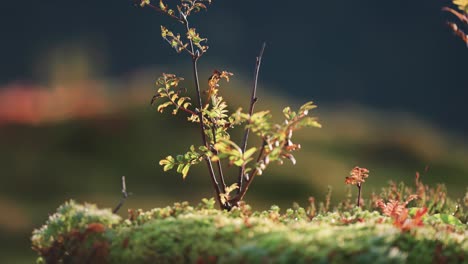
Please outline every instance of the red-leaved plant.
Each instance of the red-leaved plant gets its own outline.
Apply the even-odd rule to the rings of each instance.
[[[409,210],[406,206],[413,200],[418,199],[418,195],[411,195],[404,201],[395,200],[391,199],[385,203],[382,199],[376,200],[376,205],[381,209],[383,214],[393,218],[393,225],[403,231],[408,231],[415,227],[422,226],[423,224],[422,218],[426,215],[428,209],[425,207],[418,209],[413,217],[409,217]]]
[[[357,166],[351,170],[350,175],[351,176],[346,177],[345,182],[346,184],[355,185],[356,185],[358,189],[357,206],[358,207],[362,206],[361,205],[361,197],[362,185],[365,181],[366,177],[367,179],[369,175],[369,170],[365,168],[361,168]]]

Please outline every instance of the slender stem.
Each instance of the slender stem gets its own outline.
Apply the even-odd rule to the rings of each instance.
[[[456,16],[460,21],[464,23],[468,23],[468,16],[465,12],[461,12],[461,13],[451,8],[445,7],[441,9],[444,11],[449,12]]]
[[[223,175],[222,165],[220,160],[218,160],[217,163],[218,172],[220,176],[221,181],[223,189],[223,193],[226,193],[226,189],[227,187],[226,183],[224,179],[224,173]]]
[[[251,176],[249,178],[245,183],[242,190],[232,199],[229,202],[234,205],[236,204],[243,199],[249,188],[253,180],[257,174],[257,170],[256,170],[254,171],[253,171]]]
[[[223,189],[223,193],[226,193],[226,190],[227,186],[225,181],[223,172],[222,167],[221,160],[218,159],[217,163],[218,173],[221,180],[222,187]],[[217,143],[216,134],[216,126],[213,126],[212,129],[213,139],[215,145]],[[215,152],[216,156],[218,154],[216,150],[215,149],[216,153]],[[213,120],[212,123],[214,124]]]
[[[209,148],[206,138],[205,131],[205,126],[203,122],[203,114],[201,110],[202,109],[202,105],[200,93],[199,80],[197,64],[198,57],[193,57],[192,62],[194,75],[195,83],[196,90],[199,103],[199,109],[198,113],[200,124],[200,128],[202,139],[203,145]],[[221,201],[219,184],[216,178],[216,176],[210,158],[206,158],[206,160],[211,180],[216,193],[216,197],[218,202],[220,205],[220,207],[224,209],[224,206]],[[192,50],[193,52],[193,46],[191,41]]]
[[[256,60],[256,64],[254,74],[254,82],[252,91],[251,96],[249,112],[249,116],[252,116],[254,110],[254,106],[258,99],[256,96],[257,87],[258,83],[258,78],[261,64],[263,55],[266,45],[266,43],[264,42],[260,51],[259,56],[257,56]],[[243,166],[239,169],[238,182],[238,186],[237,193],[239,194],[241,191],[243,183],[243,180],[245,172],[245,166]],[[248,139],[250,131],[250,129],[246,128],[243,139],[242,144],[242,149],[243,153],[246,151]]]
[[[167,12],[156,6],[149,3],[150,4],[144,4],[146,5],[153,9],[154,10],[160,13],[164,14],[181,23],[184,24],[186,23],[186,21],[172,14],[170,14]]]
[[[198,104],[199,108],[198,113],[200,126],[200,130],[203,144],[205,147],[210,148],[207,142],[205,133],[206,129],[203,121],[202,104],[198,72],[198,68],[197,64],[199,56],[199,53],[195,51],[194,45],[192,40],[190,38],[189,42],[192,55],[192,65]],[[221,193],[218,181],[217,181],[213,166],[210,158],[205,158],[208,168],[213,187],[216,193],[216,198],[221,208],[224,209],[227,207],[221,202],[220,192]],[[184,22],[187,32],[190,30],[189,24],[186,16],[183,16]]]
[[[265,147],[267,143],[265,139],[264,139],[262,143],[262,146],[258,156],[256,162],[259,162],[262,158],[263,155],[265,151]]]
[[[237,195],[237,196],[232,199],[231,200],[231,204],[234,204],[242,200],[246,193],[250,185],[257,174],[257,170],[255,170],[252,174],[251,176],[244,185],[243,188],[239,188],[240,192]],[[260,160],[264,159],[265,147],[267,143],[265,138],[264,140],[259,155],[257,159],[257,164]],[[287,130],[291,127],[296,123],[300,121],[305,115],[297,117],[294,121],[290,122],[286,130]]]
[[[258,172],[255,170],[243,186],[243,188],[239,190],[241,191],[232,199],[231,198],[230,204],[234,204],[233,205],[242,200],[247,192],[249,187],[253,181]],[[262,144],[262,148],[261,149],[258,157],[257,158],[257,162],[258,162],[265,157],[263,157],[265,152],[266,141],[264,140]]]
[[[192,56],[194,56],[194,54],[188,49],[186,49],[188,48],[182,45],[184,44],[180,41],[178,41],[178,44],[182,46],[183,46],[183,50],[184,50],[189,54]],[[166,38],[163,39],[172,47],[172,41]],[[176,48],[177,52],[181,52],[177,49]]]
[[[357,207],[360,207],[361,195],[361,191],[362,187],[361,183],[359,183],[357,184],[358,190],[357,205]]]
[[[123,205],[130,194],[128,193],[127,192],[126,187],[125,176],[122,176],[122,194],[123,196],[118,205],[114,208],[113,212],[114,214],[118,212]]]

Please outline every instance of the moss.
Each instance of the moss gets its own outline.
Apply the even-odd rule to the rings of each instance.
[[[78,204],[71,200],[58,208],[56,213],[50,216],[45,225],[38,229],[34,230],[31,240],[33,249],[39,253],[38,263],[57,263],[61,262],[70,263],[80,263],[84,259],[93,259],[97,261],[103,261],[107,260],[109,244],[109,235],[113,234],[112,228],[117,226],[121,221],[120,217],[112,213],[110,209],[102,210],[91,204]]]
[[[212,200],[204,200],[199,206],[193,207],[185,203],[177,203],[170,207],[158,208],[146,212],[139,210],[130,212],[129,219],[123,220],[106,210],[101,210],[91,205],[80,205],[71,201],[60,207],[41,229],[34,231],[32,240],[34,249],[39,253],[39,261],[50,263],[79,263],[84,261],[99,263],[268,263],[410,263],[416,262],[426,263],[437,262],[461,263],[467,260],[468,244],[466,224],[451,225],[429,217],[424,226],[415,228],[405,232],[393,226],[390,219],[376,212],[362,211],[358,209],[345,213],[334,212],[323,214],[310,219],[302,208],[288,209],[283,215],[275,205],[270,210],[262,212],[252,212],[247,205],[229,212],[220,211],[213,208]]]

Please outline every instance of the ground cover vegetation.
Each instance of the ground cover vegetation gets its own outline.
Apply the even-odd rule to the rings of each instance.
[[[316,197],[310,197],[305,208],[297,204],[282,212],[277,205],[265,211],[255,211],[243,200],[254,178],[263,174],[267,167],[274,162],[282,165],[284,158],[296,163],[293,152],[300,149],[300,145],[292,141],[293,133],[301,128],[321,126],[316,117],[307,116],[316,106],[310,101],[294,111],[289,107],[283,108],[284,122],[273,123],[270,111],[254,111],[254,106],[258,102],[257,91],[258,76],[265,47],[264,43],[257,58],[248,113],[239,108],[230,114],[227,102],[221,95],[220,80],[229,81],[233,74],[227,71],[214,70],[208,81],[206,90],[202,92],[198,69],[198,61],[208,50],[207,41],[189,23],[190,16],[207,9],[211,0],[182,0],[174,8],[164,1],[140,0],[138,4],[152,9],[180,23],[184,29],[184,37],[161,25],[161,35],[177,53],[187,53],[191,59],[196,99],[191,98],[181,86],[183,79],[173,74],[164,74],[156,81],[156,92],[151,102],[160,113],[170,108],[173,115],[184,114],[189,122],[199,127],[202,145],[192,145],[185,154],[166,157],[159,162],[164,171],[176,170],[185,180],[193,165],[205,162],[215,194],[213,199],[203,199],[197,207],[185,202],[146,211],[129,209],[127,219],[116,215],[129,195],[124,176],[122,180],[122,199],[114,209],[100,209],[91,204],[81,204],[71,200],[60,206],[41,228],[34,230],[32,237],[32,247],[38,254],[37,263],[265,263],[327,262],[392,263],[465,263],[468,259],[468,192],[458,200],[450,199],[443,184],[430,187],[422,182],[423,173],[416,173],[413,186],[391,182],[378,193],[373,192],[368,199],[363,199],[362,190],[371,173],[367,168],[355,167],[344,180],[345,184],[358,187],[355,200],[350,187],[346,198],[335,204],[330,203],[333,190],[329,189],[323,201],[317,203]],[[241,144],[235,143],[230,131],[238,126],[243,126]],[[230,184],[224,176],[225,168],[233,168],[238,172],[234,183]],[[455,0],[463,14],[449,8],[445,9],[461,18],[466,12],[463,1]],[[250,133],[259,137],[260,146],[247,148]],[[451,22],[451,27],[458,36],[462,35]]]
[[[391,182],[377,194],[373,193],[368,199],[356,196],[362,203],[358,207],[350,191],[346,199],[334,205],[330,204],[331,196],[330,190],[323,201],[318,202],[311,196],[305,208],[296,204],[282,212],[278,206],[272,206],[269,210],[257,212],[244,202],[229,211],[216,209],[216,199],[203,199],[199,205],[192,206],[185,202],[146,211],[129,209],[127,218],[122,218],[108,209],[98,209],[95,205],[77,203],[71,200],[59,207],[42,228],[34,231],[32,238],[33,249],[39,254],[38,263],[137,263],[271,263],[311,262],[340,263],[345,261],[354,263],[413,263],[417,261],[424,263],[464,263],[468,257],[467,221],[468,217],[468,191],[463,199],[455,200],[448,198],[443,184],[432,188],[421,182],[420,175],[416,174],[414,187]],[[356,176],[356,167],[345,180]]]

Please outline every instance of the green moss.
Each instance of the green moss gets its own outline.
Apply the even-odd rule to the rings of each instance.
[[[67,263],[80,263],[83,259],[92,258],[96,260],[106,258],[108,247],[109,235],[113,234],[112,228],[117,226],[121,221],[120,217],[112,213],[110,209],[102,210],[91,204],[78,204],[71,200],[58,208],[56,213],[50,216],[45,225],[38,229],[34,230],[31,240],[33,249],[39,253],[38,263],[56,263],[60,261]]]
[[[39,260],[54,263],[62,261],[66,263],[79,263],[85,260],[97,263],[258,263],[266,262],[285,263],[408,263],[418,262],[423,263],[440,262],[461,263],[468,260],[468,232],[465,224],[450,225],[430,216],[423,227],[416,227],[406,232],[394,227],[390,219],[375,212],[356,210],[342,213],[334,212],[319,215],[310,220],[303,208],[289,209],[282,215],[275,205],[268,211],[252,213],[247,205],[229,212],[213,209],[212,200],[205,200],[199,206],[193,207],[185,203],[177,203],[172,207],[158,208],[145,212],[138,210],[131,213],[129,219],[123,220],[106,210],[100,210],[90,205],[80,205],[70,201],[62,206],[58,210],[41,229],[34,231],[33,238],[33,247],[39,254]],[[89,233],[90,224],[101,223],[106,229]]]

